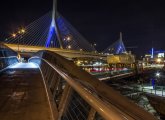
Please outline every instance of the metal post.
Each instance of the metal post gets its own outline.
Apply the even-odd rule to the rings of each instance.
[[[163,85],[162,87],[162,97],[163,95]]]

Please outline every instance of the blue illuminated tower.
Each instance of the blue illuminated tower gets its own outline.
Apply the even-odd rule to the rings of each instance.
[[[63,49],[63,44],[60,34],[57,22],[57,16],[58,18],[57,13],[57,0],[53,0],[53,6],[52,17],[52,21],[50,26],[48,35],[46,43],[46,45],[44,46],[49,47],[50,46],[51,40],[53,36],[53,34],[55,34],[59,43],[61,49]]]
[[[154,48],[152,46],[151,54],[151,58],[154,58]]]
[[[121,53],[126,52],[126,51],[122,38],[122,32],[120,32],[120,36],[118,46],[117,44],[117,49],[116,53],[118,54]]]
[[[118,40],[111,45],[105,50],[103,51],[104,53],[113,54],[121,54],[126,52],[126,51],[122,38],[122,34],[120,31],[120,36],[119,40]]]
[[[154,57],[154,51],[153,42],[152,40],[152,44],[151,55],[152,60]]]

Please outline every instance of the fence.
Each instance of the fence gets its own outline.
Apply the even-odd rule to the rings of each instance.
[[[128,120],[139,119],[144,119],[156,120],[153,116],[129,100],[125,97],[121,95],[110,87],[101,82],[97,79],[92,76],[88,73],[79,68],[71,62],[56,54],[52,52],[46,51],[40,51],[32,58],[28,61],[38,64],[40,66],[40,70],[42,74],[45,85],[45,87],[48,92],[49,96],[49,100],[51,105],[53,117],[54,120],[104,120],[102,119],[111,120],[123,120],[130,119]]]

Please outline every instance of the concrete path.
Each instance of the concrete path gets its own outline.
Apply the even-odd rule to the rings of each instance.
[[[38,69],[31,68],[27,66],[26,67],[22,64],[25,68],[21,68],[21,64],[17,64],[16,66],[11,69],[9,69],[0,74],[0,120],[51,120],[51,113],[49,104],[46,95],[46,93],[40,72]]]

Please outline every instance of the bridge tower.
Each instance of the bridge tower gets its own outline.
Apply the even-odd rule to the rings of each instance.
[[[49,33],[46,44],[46,47],[49,47],[51,42],[51,39],[53,35],[53,33],[55,33],[58,41],[61,49],[63,49],[63,44],[59,29],[57,22],[58,17],[57,13],[58,15],[57,10],[57,0],[53,0],[53,5],[52,18],[51,27],[50,25]]]
[[[119,38],[121,42],[122,40],[122,32],[120,32],[120,38]]]
[[[122,32],[120,32],[119,44],[117,52],[119,50],[120,52],[121,48],[124,53],[126,51],[125,46],[123,42]]]

